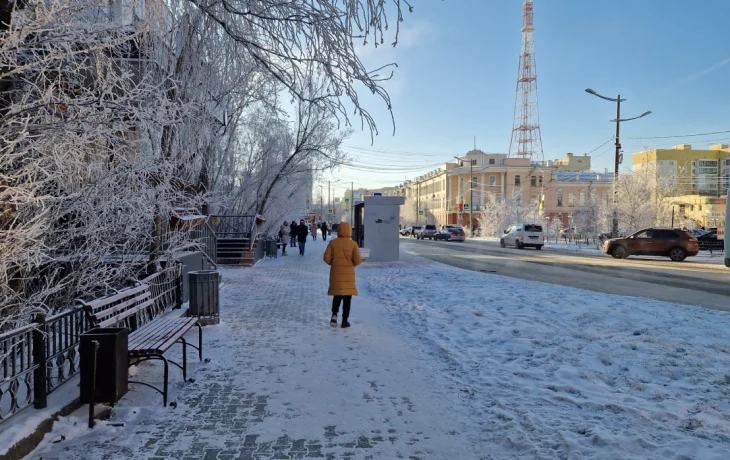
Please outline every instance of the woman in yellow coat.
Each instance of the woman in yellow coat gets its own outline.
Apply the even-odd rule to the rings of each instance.
[[[332,315],[330,323],[332,327],[337,327],[337,318],[340,304],[344,302],[341,328],[351,327],[348,321],[350,311],[352,295],[357,295],[355,268],[361,261],[361,257],[357,243],[351,239],[352,233],[352,226],[346,222],[340,222],[337,231],[337,238],[330,241],[324,254],[324,261],[331,266],[328,295],[333,296],[332,307]]]

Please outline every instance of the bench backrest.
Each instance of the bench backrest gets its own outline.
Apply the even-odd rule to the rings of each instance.
[[[88,318],[92,326],[105,327],[113,326],[143,310],[154,304],[154,300],[148,284],[141,284],[141,285],[123,290],[113,295],[97,299],[91,302],[84,303],[84,307]]]

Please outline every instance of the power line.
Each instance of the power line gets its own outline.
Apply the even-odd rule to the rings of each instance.
[[[640,140],[645,139],[662,139],[682,137],[692,137],[712,135],[719,134],[723,134],[730,133],[730,129],[725,131],[722,131],[703,133],[686,134],[678,135],[659,136],[645,137],[622,137],[622,139]]]

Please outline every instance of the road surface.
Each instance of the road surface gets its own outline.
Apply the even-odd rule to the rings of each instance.
[[[468,241],[464,243],[423,240],[400,238],[401,247],[410,253],[465,269],[585,289],[598,292],[649,298],[721,310],[730,311],[730,271],[722,265],[692,258],[680,263],[667,260],[637,256],[621,260],[614,259],[602,254],[571,253],[552,251],[548,248],[541,250],[529,249],[500,248],[497,242]]]

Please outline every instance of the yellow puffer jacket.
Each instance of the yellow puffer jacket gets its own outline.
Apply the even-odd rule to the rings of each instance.
[[[331,266],[330,273],[330,279],[328,295],[333,296],[341,296],[358,295],[356,285],[355,266],[359,265],[361,261],[361,257],[357,243],[351,239],[352,233],[352,228],[350,224],[346,222],[341,222],[338,227],[337,233],[338,237],[330,241],[327,247],[323,258],[326,263]]]

